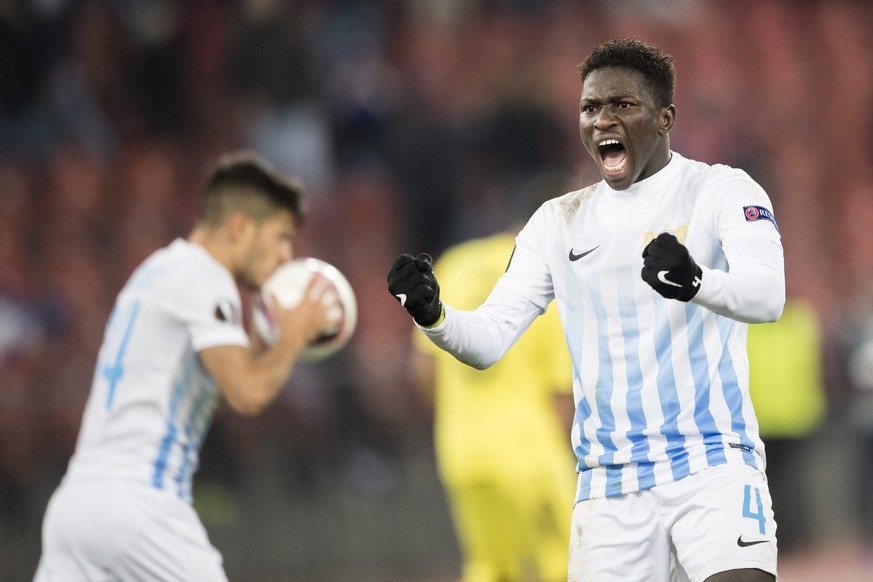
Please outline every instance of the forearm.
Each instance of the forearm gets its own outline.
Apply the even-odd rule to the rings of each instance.
[[[292,372],[296,358],[303,346],[303,338],[289,337],[280,339],[269,349],[256,353],[248,347],[238,346],[221,346],[206,349],[200,352],[202,361],[213,377],[229,406],[240,414],[251,415],[258,414],[274,400],[285,384]]]
[[[293,337],[282,337],[271,347],[259,355],[253,357],[250,372],[251,380],[244,396],[251,408],[250,414],[258,413],[271,403],[285,385],[292,373],[299,354],[305,345],[302,338],[298,336]],[[238,411],[246,413],[245,409]]]
[[[704,270],[700,291],[691,301],[719,314],[744,323],[763,323],[776,321],[780,317],[785,301],[784,261],[781,246],[775,242],[763,240],[749,240],[736,243],[728,255],[731,267],[728,272],[700,267]]]
[[[498,286],[485,303],[474,311],[459,311],[445,304],[445,320],[439,325],[432,328],[420,328],[434,344],[451,354],[461,362],[477,369],[485,369],[497,362],[510,348],[541,312],[537,306],[514,292]]]

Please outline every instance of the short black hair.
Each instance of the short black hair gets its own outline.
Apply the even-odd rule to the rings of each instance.
[[[633,38],[617,37],[612,40],[596,46],[586,60],[578,68],[583,83],[589,74],[596,69],[612,66],[629,68],[639,71],[646,79],[652,92],[652,96],[660,108],[672,104],[675,84],[675,70],[673,58],[655,46]]]
[[[306,203],[303,185],[298,179],[281,174],[270,164],[255,152],[249,151],[239,151],[222,156],[207,176],[201,191],[201,204],[198,222],[213,227],[220,224],[235,211],[242,210],[258,222],[262,222],[282,210],[290,211],[296,226],[301,223],[306,213]]]

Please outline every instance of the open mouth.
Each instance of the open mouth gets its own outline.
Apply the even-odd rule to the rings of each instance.
[[[618,139],[606,139],[599,142],[597,146],[600,157],[600,161],[602,170],[605,175],[611,178],[616,178],[622,176],[627,166],[628,159],[627,152],[624,145]]]

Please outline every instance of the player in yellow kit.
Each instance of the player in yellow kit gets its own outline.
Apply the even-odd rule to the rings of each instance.
[[[439,471],[447,494],[463,556],[463,582],[507,582],[536,579],[546,582],[567,580],[570,511],[576,479],[572,451],[566,437],[573,412],[571,364],[555,308],[549,308],[500,362],[483,372],[464,365],[416,331],[415,340],[420,356],[418,366],[423,382],[434,389],[435,442]],[[515,234],[507,232],[453,246],[435,263],[435,272],[446,291],[443,298],[458,309],[473,309],[482,303],[507,265],[514,246]]]
[[[814,529],[814,515],[809,508],[814,506],[808,481],[803,478],[809,464],[809,452],[826,417],[827,407],[822,356],[822,330],[818,314],[807,301],[798,297],[788,297],[781,318],[774,323],[749,326],[747,342],[750,371],[749,389],[759,423],[760,434],[766,446],[768,483],[773,499],[773,510],[779,524],[779,551],[797,551],[810,542],[810,534]]]

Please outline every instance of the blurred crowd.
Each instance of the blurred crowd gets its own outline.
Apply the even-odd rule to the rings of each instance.
[[[258,420],[222,416],[205,450],[204,472],[226,467],[228,475],[282,459],[296,480],[323,466],[348,471],[350,483],[363,488],[390,487],[391,460],[410,443],[431,437],[428,410],[404,379],[411,323],[385,290],[385,274],[397,252],[440,252],[454,242],[500,230],[537,200],[596,182],[597,174],[578,138],[579,64],[595,44],[621,34],[653,41],[675,57],[678,71],[673,149],[690,158],[742,167],[766,188],[774,204],[785,247],[788,293],[809,302],[821,317],[829,423],[850,422],[863,438],[873,431],[873,346],[873,94],[873,4],[861,0],[609,1],[543,0],[153,0],[0,0],[0,496],[4,513],[14,514],[15,501],[40,484],[54,485],[73,448],[106,318],[123,280],[151,251],[188,232],[196,211],[199,181],[219,153],[242,148],[256,149],[280,168],[305,180],[312,210],[295,246],[298,256],[317,256],[338,266],[353,283],[360,306],[359,328],[348,349],[335,359],[298,369],[279,403]]]

